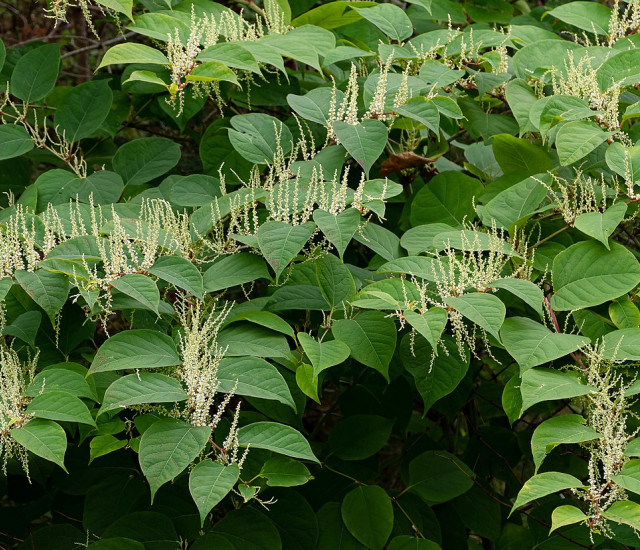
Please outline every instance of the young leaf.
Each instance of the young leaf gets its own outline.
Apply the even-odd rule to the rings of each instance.
[[[161,419],[154,423],[144,432],[140,441],[139,455],[141,468],[150,485],[152,502],[157,491],[163,484],[174,479],[200,454],[209,440],[211,433],[211,428],[207,426],[196,427],[181,421],[173,419]]]
[[[407,322],[421,335],[428,341],[433,350],[436,355],[438,354],[438,344],[448,321],[448,315],[445,309],[438,307],[432,307],[424,313],[420,314],[411,310],[406,310],[403,314]]]
[[[127,64],[136,63],[169,66],[170,62],[166,56],[158,50],[145,45],[131,42],[122,44],[118,44],[108,49],[97,69],[110,65],[117,64]]]
[[[622,524],[627,525],[633,529],[636,530],[640,529],[640,505],[632,501],[626,500],[614,502],[602,513],[603,517],[611,521]]]
[[[342,363],[349,357],[351,351],[348,345],[339,340],[326,341],[322,342],[315,340],[306,333],[298,333],[297,337],[306,355],[313,366],[313,373],[316,378],[323,370]]]
[[[267,480],[267,485],[278,487],[289,487],[302,485],[313,478],[308,469],[304,464],[296,460],[283,456],[275,455],[264,463],[259,475]]]
[[[569,505],[562,505],[554,509],[552,513],[552,523],[550,533],[561,527],[585,521],[587,517],[579,508]]]
[[[568,474],[557,472],[545,472],[535,475],[527,480],[520,491],[512,508],[510,515],[517,509],[533,501],[554,493],[568,489],[575,488],[580,488],[584,486],[580,480]]]
[[[575,220],[574,227],[587,235],[596,239],[610,249],[609,242],[609,237],[625,217],[627,209],[627,204],[622,201],[611,206],[602,213],[598,212],[589,212],[578,215]]]

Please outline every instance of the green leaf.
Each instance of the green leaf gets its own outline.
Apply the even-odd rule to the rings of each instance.
[[[593,2],[583,1],[573,1],[558,7],[548,12],[548,15],[552,16],[568,24],[591,33],[596,33],[599,35],[607,35],[609,32],[609,20],[611,16],[611,10],[608,6]]]
[[[635,304],[626,295],[609,304],[609,315],[613,323],[619,329],[635,328],[640,326],[640,312]]]
[[[56,110],[54,124],[60,133],[64,132],[65,137],[71,144],[92,135],[102,124],[111,110],[112,98],[112,93],[107,80],[95,80],[86,82],[72,89],[65,97]]]
[[[245,48],[242,43],[224,42],[220,42],[207,48],[198,54],[197,61],[204,62],[216,61],[224,64],[225,66],[260,74],[260,68],[255,58],[249,50]]]
[[[217,535],[214,542],[210,544],[193,544],[193,550],[211,550],[211,548],[226,550],[282,550],[282,544],[278,530],[268,516],[253,508],[246,506],[226,514],[221,520],[216,522],[210,533]],[[220,545],[220,539],[227,542],[230,546]]]
[[[288,358],[290,355],[290,350],[286,338],[282,334],[278,334],[264,328],[252,325],[240,323],[234,324],[223,329],[218,336],[217,342],[223,349],[226,348],[226,355],[229,357],[239,357],[246,356],[276,358]]]
[[[158,85],[163,87],[168,88],[168,86],[163,79],[159,77],[155,72],[149,71],[138,70],[132,72],[129,76],[126,81],[122,82],[123,87],[126,84],[134,82],[139,82]]]
[[[129,42],[112,46],[105,54],[97,69],[110,65],[117,64],[131,64],[133,63],[169,66],[170,62],[166,56],[158,50],[142,44]]]
[[[575,244],[558,254],[553,261],[552,278],[555,293],[551,300],[551,307],[558,311],[566,311],[594,306],[619,297],[635,288],[640,282],[640,264],[631,252],[620,244],[612,243],[610,251],[600,243],[593,241],[583,241]]]
[[[535,145],[524,139],[514,137],[508,134],[500,134],[493,137],[493,150],[496,160],[505,174],[517,172],[525,172],[532,175],[545,172],[554,168],[554,163],[544,149]]]
[[[296,369],[295,374],[297,386],[304,394],[312,399],[317,403],[320,404],[320,399],[318,393],[318,378],[314,374],[312,365],[301,363]]]
[[[611,136],[611,132],[601,130],[598,126],[591,122],[585,121],[573,121],[562,125],[556,137],[556,146],[561,166],[568,166],[582,159],[603,143]]]
[[[437,346],[448,320],[448,316],[447,311],[443,308],[437,307],[433,307],[422,314],[407,309],[403,314],[407,322],[421,335],[428,341],[436,355],[438,354]]]
[[[282,273],[288,265],[298,254],[306,244],[315,231],[315,223],[311,222],[307,222],[301,225],[293,226],[282,222],[274,221],[268,221],[259,227],[257,233],[257,237],[260,250],[267,261],[275,271],[277,281]]]
[[[640,329],[636,328],[630,328],[628,329],[616,330],[605,334],[602,338],[602,343],[601,347],[604,359],[613,359],[621,361],[630,360],[636,361],[640,359]]]
[[[274,400],[291,407],[295,410],[295,404],[286,381],[275,366],[258,357],[242,357],[238,358],[223,358],[218,367],[217,379],[220,384],[219,391],[229,393],[233,391],[238,395]]]
[[[362,229],[363,230],[354,236],[355,240],[363,244],[388,261],[400,258],[403,254],[400,244],[400,240],[394,233],[378,224],[369,221]]]
[[[207,82],[216,82],[223,81],[230,82],[240,87],[235,72],[222,63],[215,61],[209,61],[196,66],[185,78],[186,81]]]
[[[612,56],[603,62],[597,70],[596,76],[600,89],[604,91],[611,87],[614,83],[622,87],[637,84],[640,80],[640,72],[638,65],[640,62],[640,52],[633,50],[624,51]]]
[[[392,502],[385,490],[376,485],[361,485],[350,491],[344,498],[341,507],[341,513],[344,523],[351,534],[368,548],[375,550],[382,550],[392,532],[394,517]]]
[[[640,494],[640,460],[637,459],[633,459],[626,462],[618,474],[611,477],[613,481],[625,489],[637,494]]]
[[[187,259],[177,256],[160,256],[148,271],[151,274],[189,292],[201,300],[204,292],[203,283],[203,277],[199,270]]]
[[[55,326],[55,318],[66,302],[69,290],[69,284],[68,277],[61,273],[39,270],[34,272],[26,271],[15,271],[15,279],[29,296],[45,311]]]
[[[435,102],[426,97],[417,97],[411,99],[403,105],[394,109],[398,113],[404,116],[419,122],[431,130],[436,134],[439,134],[440,122],[440,113]]]
[[[317,279],[322,296],[333,309],[341,307],[353,301],[356,295],[356,286],[348,267],[332,254],[327,254],[315,262]]]
[[[76,422],[95,426],[95,422],[86,405],[78,398],[66,392],[58,391],[52,391],[43,393],[34,397],[27,407],[26,412],[36,417],[44,419],[60,421]]]
[[[292,94],[287,95],[287,101],[290,106],[298,115],[307,120],[326,126],[332,122],[330,118],[331,102],[334,101],[336,105],[340,105],[344,99],[344,93],[339,90],[333,91],[323,87],[313,89],[304,95],[300,96]]]
[[[473,200],[482,190],[482,184],[477,180],[455,171],[446,171],[437,175],[416,194],[411,205],[410,221],[412,226],[416,226],[428,223],[445,223],[454,227],[462,224],[463,220],[469,220],[475,217]]]
[[[353,9],[360,15],[374,25],[389,37],[397,42],[401,42],[413,34],[413,24],[402,8],[392,4],[379,4],[372,7],[359,8],[355,7]]]
[[[352,158],[362,166],[368,179],[370,169],[383,152],[387,143],[387,128],[381,121],[373,119],[367,119],[356,125],[349,124],[341,121],[335,121],[333,128],[339,141],[345,148]]]
[[[426,502],[430,504],[435,504],[449,501],[467,492],[473,485],[473,472],[462,462],[450,453],[443,451],[427,451],[414,458],[409,465],[409,486],[411,491],[419,496]]]
[[[264,449],[295,458],[318,462],[309,445],[309,444],[300,432],[289,426],[272,422],[256,422],[241,428],[238,432],[238,439],[240,446],[245,447],[250,445],[251,448]]]
[[[21,126],[17,126],[9,124],[0,126],[0,160],[10,159],[24,154],[32,150],[34,145],[28,132]]]
[[[394,422],[393,420],[377,415],[357,414],[343,419],[333,427],[329,435],[329,444],[332,454],[343,460],[363,460],[372,456],[382,449],[389,439]]]
[[[305,465],[299,461],[283,456],[275,455],[264,463],[259,475],[267,480],[267,485],[274,487],[289,487],[302,485],[313,478]]]
[[[491,284],[491,288],[503,289],[518,297],[534,309],[542,318],[542,305],[544,296],[540,287],[530,281],[524,279],[512,278],[495,279]]]
[[[546,472],[535,475],[527,480],[519,492],[511,511],[510,516],[517,509],[533,501],[544,497],[551,494],[572,488],[580,488],[584,486],[580,480],[568,474],[557,472]]]
[[[36,375],[25,391],[25,395],[29,397],[35,397],[40,394],[52,391],[68,393],[76,397],[85,398],[96,400],[95,392],[91,389],[84,376],[78,372],[64,368],[65,363],[60,363],[44,370]],[[62,368],[54,368],[59,365]],[[82,367],[85,373],[86,368]]]
[[[569,505],[562,505],[554,509],[552,513],[552,523],[550,533],[561,527],[585,521],[587,517],[579,508]]]
[[[440,345],[445,347],[446,353],[439,355],[432,360],[433,349],[427,341],[420,336],[416,336],[412,347],[410,335],[406,335],[401,342],[400,355],[404,367],[414,378],[416,387],[424,402],[424,416],[435,402],[452,393],[463,379],[469,368],[469,356],[461,357],[457,345],[451,336],[444,336]]]
[[[88,545],[87,550],[145,550],[145,547],[142,543],[132,539],[124,537],[111,537],[100,539]],[[113,0],[109,0],[110,3]]]
[[[315,25],[327,29],[332,29],[341,27],[359,21],[362,17],[355,11],[347,8],[363,6],[374,6],[376,2],[370,1],[342,1],[338,0],[325,5],[321,5],[300,15],[292,21],[292,25],[296,27],[304,25]]]
[[[518,363],[522,372],[531,368],[564,356],[575,351],[590,342],[587,338],[571,334],[554,333],[543,325],[533,320],[522,317],[513,317],[505,319],[500,332],[502,342],[507,350]]]
[[[625,217],[627,206],[625,202],[618,202],[606,209],[603,213],[597,212],[589,212],[578,215],[575,220],[574,227],[585,234],[598,240],[609,249],[609,237]]]
[[[19,58],[13,70],[9,87],[11,94],[27,103],[41,100],[47,96],[54,88],[58,75],[60,64],[60,45],[56,43],[43,45],[30,51]]]
[[[611,521],[629,526],[635,530],[640,529],[640,505],[635,502],[626,500],[615,502],[604,511],[602,513],[603,517]]]
[[[121,377],[114,381],[106,390],[99,413],[99,415],[111,410],[135,405],[151,403],[180,402],[188,398],[179,381],[162,374],[142,372]]]
[[[102,436],[97,436],[91,439],[90,444],[90,456],[89,465],[95,459],[106,455],[126,447],[128,443],[127,440],[119,439],[111,435],[100,435]]]
[[[535,404],[545,401],[567,399],[587,395],[597,389],[581,382],[580,376],[573,372],[564,372],[547,368],[538,368],[536,369],[530,369],[522,373],[520,390],[522,395],[522,413]]]
[[[152,503],[156,492],[163,484],[174,479],[202,452],[211,435],[211,428],[207,426],[197,427],[175,419],[161,419],[150,426],[142,435],[140,442],[139,456],[141,468],[150,485]]]
[[[253,281],[257,279],[266,279],[270,278],[267,267],[263,259],[259,255],[241,252],[223,258],[212,265],[204,274],[204,289],[208,292],[214,292],[231,287]]]
[[[248,311],[242,312],[236,315],[232,312],[225,323],[230,323],[245,320],[258,325],[268,328],[286,335],[295,338],[295,334],[291,326],[288,322],[284,320],[276,314],[269,311],[259,310],[261,311]]]
[[[335,338],[347,344],[351,351],[351,356],[359,362],[380,372],[389,381],[388,368],[396,346],[397,335],[395,323],[392,319],[385,317],[384,313],[377,311],[365,311],[353,319],[337,319],[332,326],[332,332]]]
[[[113,288],[132,298],[148,309],[158,314],[158,310],[160,299],[159,291],[155,282],[147,276],[140,274],[127,274],[114,280],[112,283]]]
[[[505,317],[506,309],[501,300],[491,294],[483,293],[471,293],[455,297],[446,298],[445,302],[448,306],[452,307],[462,315],[494,336],[499,340],[500,336],[499,332]]]
[[[131,20],[133,20],[132,14],[133,4],[133,0],[96,0],[97,4],[105,7],[118,13],[121,13]]]
[[[180,145],[168,138],[154,137],[140,138],[126,143],[119,148],[113,157],[113,169],[122,177],[125,184],[130,185],[137,185],[148,182],[164,174],[172,168],[179,162],[181,156]]]
[[[289,129],[280,121],[274,117],[260,113],[251,113],[249,114],[237,115],[231,118],[232,129],[229,129],[228,137],[235,150],[246,160],[255,164],[271,164],[278,153],[278,146],[282,148],[282,153],[286,155],[291,151],[293,138]]]
[[[199,511],[202,527],[209,512],[231,491],[238,480],[240,472],[237,464],[222,465],[211,460],[207,459],[198,463],[191,472],[189,478],[189,489]]]
[[[11,429],[11,437],[19,444],[30,452],[60,466],[65,472],[67,471],[64,465],[64,457],[67,446],[67,438],[64,429],[57,423],[49,420],[35,419],[18,428]]]
[[[545,458],[556,446],[563,444],[580,443],[597,439],[601,437],[594,429],[586,425],[586,420],[581,415],[573,414],[564,414],[559,416],[553,417],[541,423],[534,431],[531,441],[531,446],[536,473]]]
[[[322,342],[315,340],[306,333],[298,333],[297,337],[306,355],[313,366],[313,374],[316,378],[323,370],[341,364],[349,357],[351,350],[347,344],[339,340],[326,341]]]
[[[42,316],[39,311],[28,311],[18,316],[11,324],[6,325],[2,331],[2,335],[7,335],[14,336],[21,339],[24,342],[35,348],[35,339],[41,323]]]
[[[181,360],[176,350],[173,340],[165,334],[156,331],[144,329],[126,330],[115,334],[105,341],[97,351],[89,371],[90,375],[99,372],[132,369],[143,369],[174,366],[180,364]]]

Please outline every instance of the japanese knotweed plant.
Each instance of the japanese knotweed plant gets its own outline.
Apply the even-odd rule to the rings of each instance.
[[[640,230],[637,222],[640,173],[640,3],[422,0],[362,2],[288,0],[66,1],[10,1],[0,16],[0,427],[1,480],[0,546],[4,548],[258,548],[272,550],[520,548],[640,548],[640,452],[637,365],[640,360]]]

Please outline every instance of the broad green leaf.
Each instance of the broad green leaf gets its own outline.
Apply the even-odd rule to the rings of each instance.
[[[502,342],[507,350],[518,363],[522,372],[533,367],[549,362],[569,354],[590,342],[587,338],[571,334],[554,333],[543,325],[531,319],[523,317],[513,317],[505,319],[500,332]]]
[[[473,203],[474,199],[482,190],[482,184],[477,180],[455,171],[446,171],[437,175],[415,195],[411,205],[410,221],[412,226],[430,223],[445,223],[454,227],[460,225],[466,218],[467,222],[475,216]]]
[[[208,292],[214,292],[238,285],[248,283],[258,279],[266,279],[270,278],[267,267],[263,259],[259,255],[241,252],[223,258],[212,265],[204,274],[204,289]]]
[[[43,270],[39,270],[34,272],[26,271],[15,271],[15,279],[29,296],[46,312],[54,325],[55,323],[55,318],[66,302],[69,290],[69,281],[67,276],[61,273],[50,272]]]
[[[84,376],[78,372],[64,368],[47,368],[36,375],[25,391],[25,395],[29,397],[35,397],[40,394],[51,391],[65,392],[77,397],[96,400],[95,392],[91,389]],[[66,365],[63,362],[60,366]]]
[[[420,256],[409,256],[386,262],[378,270],[378,272],[385,273],[400,273],[407,274],[430,281],[435,282],[435,278],[441,274],[440,267],[445,267],[436,258]]]
[[[363,460],[372,456],[382,449],[390,437],[394,421],[378,415],[364,414],[357,414],[343,419],[333,427],[329,435],[329,446],[332,454],[343,460]]]
[[[612,56],[604,62],[597,70],[597,80],[601,90],[606,90],[611,87],[614,83],[622,87],[637,84],[640,80],[640,70],[638,66],[640,59],[640,53],[632,49]]]
[[[417,121],[424,125],[436,134],[439,134],[440,122],[440,113],[435,102],[425,97],[417,97],[411,99],[404,105],[395,108],[396,112],[404,116]]]
[[[91,195],[95,204],[107,204],[117,202],[122,193],[125,184],[119,174],[106,170],[100,170],[88,176],[81,185],[78,194],[78,199],[83,202],[88,203]]]
[[[456,311],[494,336],[499,340],[500,336],[499,332],[505,317],[506,309],[502,301],[492,294],[484,293],[470,293],[459,296],[446,298],[445,302],[448,306],[453,307]]]
[[[568,474],[557,472],[545,472],[540,474],[535,475],[527,480],[520,491],[512,508],[510,515],[517,509],[533,501],[544,497],[554,493],[573,488],[579,488],[583,487],[583,483],[578,479]]]
[[[467,466],[456,457],[445,451],[426,451],[409,462],[409,486],[411,491],[419,496],[426,502],[430,504],[435,504],[449,501],[467,492],[473,485],[474,474]]]
[[[353,319],[343,319],[335,321],[332,327],[332,332],[336,340],[340,340],[349,346],[353,358],[359,362],[380,372],[389,381],[388,368],[396,346],[397,334],[394,320],[385,317],[384,313],[377,311],[365,311]]]
[[[256,45],[259,47],[266,45],[274,49],[283,56],[291,58],[304,64],[309,65],[319,71],[321,70],[318,57],[325,55],[335,47],[335,35],[329,31],[312,25],[303,25],[292,30],[285,34],[272,34],[261,39]]]
[[[289,487],[302,485],[313,478],[305,465],[299,461],[279,455],[275,455],[266,461],[262,467],[259,475],[267,480],[267,485],[277,487]]]
[[[207,62],[214,61],[222,63],[228,67],[230,67],[259,74],[260,70],[259,66],[255,58],[249,50],[245,48],[242,43],[224,42],[220,42],[207,48],[198,54],[196,59],[201,62]]]
[[[623,178],[628,178],[635,182],[640,181],[640,146],[625,147],[617,142],[613,142],[607,149],[605,155],[605,159],[608,167],[614,172]]]
[[[394,233],[378,224],[369,221],[354,237],[354,239],[383,257],[386,261],[391,261],[402,256],[403,252],[400,246],[400,240]]]
[[[127,274],[119,278],[115,279],[112,283],[113,288],[132,298],[151,311],[158,313],[160,298],[159,291],[155,282],[150,277],[140,274]]]
[[[339,121],[335,121],[333,128],[340,143],[357,163],[361,165],[367,177],[369,176],[370,169],[383,152],[387,142],[387,129],[384,123],[378,120],[372,119],[367,119],[358,124],[354,125]]]
[[[28,311],[18,316],[12,323],[5,326],[2,331],[2,335],[15,336],[35,349],[35,339],[41,324],[42,316],[39,311]]]
[[[132,369],[143,369],[174,366],[180,364],[181,360],[176,350],[173,340],[165,334],[156,331],[144,329],[135,329],[125,331],[115,334],[105,341],[97,351],[89,371],[91,375],[99,372]]]
[[[34,145],[29,134],[23,127],[9,124],[0,125],[0,160],[10,159],[27,153],[33,149]]]
[[[172,168],[179,162],[181,155],[180,146],[175,142],[167,138],[154,137],[140,138],[126,143],[119,148],[113,157],[113,169],[122,177],[125,184],[130,185],[137,185],[148,182],[164,174]]]
[[[92,438],[90,442],[90,456],[89,465],[95,459],[106,455],[121,449],[127,446],[128,442],[126,439],[119,439],[111,435],[100,435]]]
[[[609,32],[609,20],[611,16],[611,9],[607,6],[595,2],[581,1],[573,1],[555,8],[547,13],[552,16],[568,24],[591,33],[596,33],[599,35],[607,35]]]
[[[290,324],[276,314],[269,311],[259,310],[261,311],[247,311],[234,315],[233,311],[227,319],[226,323],[241,321],[245,320],[258,325],[268,328],[286,335],[295,338],[295,334]]]
[[[142,44],[130,42],[122,44],[118,44],[109,48],[103,57],[97,69],[110,65],[117,64],[127,64],[136,63],[169,66],[170,62],[164,54],[158,50]]]
[[[191,472],[189,478],[189,488],[192,496],[200,513],[201,525],[202,527],[206,518],[210,511],[232,490],[238,479],[240,472],[237,464],[222,465],[209,459],[207,459],[198,463]]]
[[[492,288],[503,289],[518,297],[534,309],[542,317],[543,292],[540,287],[533,283],[524,279],[512,278],[495,279],[491,284]]]
[[[237,79],[235,72],[222,63],[215,61],[208,61],[195,67],[185,78],[187,81],[206,82],[210,82],[223,81],[230,82],[238,86],[240,85]]]
[[[552,523],[550,533],[562,527],[585,521],[588,517],[578,508],[571,505],[561,505],[554,509],[552,513]]]
[[[301,14],[292,21],[292,25],[296,27],[304,25],[315,25],[327,29],[332,29],[341,27],[359,21],[362,17],[355,11],[348,8],[367,6],[376,6],[375,2],[371,1],[344,1],[338,0],[325,5],[321,5]]]
[[[232,358],[222,358],[218,368],[217,380],[220,384],[219,391],[229,393],[235,389],[235,394],[245,396],[278,401],[295,409],[295,404],[286,381],[275,366],[258,357],[246,357]]]
[[[554,168],[554,163],[546,152],[541,147],[537,146],[522,138],[517,138],[508,134],[500,134],[493,137],[493,150],[496,160],[505,174],[516,172],[525,172],[532,175],[545,172]]]
[[[379,4],[375,6],[359,8],[355,7],[353,9],[364,18],[373,24],[385,34],[395,41],[400,42],[411,36],[413,32],[413,27],[411,21],[402,8],[392,4]]]
[[[344,498],[341,507],[341,513],[344,523],[351,534],[368,548],[375,550],[382,550],[386,543],[392,531],[394,518],[394,513],[391,499],[383,489],[376,485],[361,485],[350,491]]]
[[[627,500],[615,502],[602,513],[603,517],[611,521],[629,526],[635,530],[640,529],[640,505],[635,502]]]
[[[72,89],[57,108],[55,113],[54,122],[60,133],[64,132],[65,137],[71,144],[92,135],[102,124],[111,110],[112,93],[107,80],[95,80],[86,82]]]
[[[60,45],[56,43],[50,43],[38,47],[26,53],[18,59],[11,74],[10,87],[10,93],[27,103],[40,100],[44,98],[53,90],[58,76],[60,64]]]
[[[437,307],[433,307],[422,314],[407,309],[403,314],[407,322],[421,335],[428,341],[436,355],[438,354],[438,345],[448,320],[448,314],[444,308]]]
[[[587,395],[597,389],[584,383],[583,384],[576,372],[565,372],[542,367],[540,368],[527,370],[521,375],[522,413],[535,404],[545,401],[567,399]]]
[[[157,277],[189,292],[201,300],[204,292],[202,274],[191,262],[184,258],[177,256],[160,256],[155,262],[153,266],[149,269],[149,273]]]
[[[221,520],[216,522],[210,534],[216,535],[214,541],[210,543],[205,538],[199,539],[205,543],[200,545],[196,542],[193,546],[193,550],[211,550],[212,548],[224,550],[283,550],[279,532],[267,515],[254,508],[245,506],[227,513]]]
[[[556,146],[561,166],[568,166],[582,159],[604,142],[611,136],[611,132],[601,130],[598,126],[591,122],[585,121],[568,122],[561,127],[556,137]]]
[[[611,477],[613,481],[625,489],[637,494],[640,494],[640,460],[636,459],[633,459],[626,462],[618,474]]]
[[[322,342],[314,339],[306,333],[298,333],[297,337],[305,353],[313,367],[313,373],[316,377],[323,371],[328,368],[341,364],[349,357],[351,350],[347,344],[339,340],[324,341]]]
[[[609,304],[609,315],[615,326],[619,329],[635,328],[640,326],[640,312],[635,304],[626,295]]]
[[[627,206],[625,202],[618,202],[606,209],[603,213],[597,212],[590,212],[581,214],[577,216],[574,223],[574,227],[587,235],[596,239],[601,242],[609,249],[609,237],[625,217]]]
[[[98,4],[116,12],[121,13],[131,20],[133,20],[132,14],[133,4],[133,0],[96,0],[97,4]]]
[[[518,123],[520,128],[520,136],[528,131],[536,130],[530,120],[529,114],[533,106],[538,99],[532,89],[524,79],[518,78],[512,80],[505,85],[505,95],[511,111]]]
[[[290,355],[289,345],[285,336],[276,332],[262,328],[263,327],[242,323],[235,323],[230,326],[224,328],[218,335],[217,342],[225,350],[228,357],[242,357],[246,356],[274,358],[288,358]]]
[[[248,114],[238,115],[231,118],[231,128],[228,133],[229,139],[235,150],[248,161],[255,164],[272,164],[280,146],[283,154],[287,154],[291,151],[293,138],[289,129],[280,121],[274,117],[260,113],[252,113]]]
[[[612,243],[610,250],[600,243],[593,241],[583,241],[575,244],[558,254],[553,261],[552,278],[555,292],[551,300],[551,306],[554,310],[563,311],[579,309],[594,306],[619,297],[635,288],[640,282],[640,264],[631,252],[620,244]]]
[[[640,359],[640,328],[627,328],[629,329],[616,330],[603,335],[601,347],[604,359],[613,359],[621,361],[630,360],[636,361]]]
[[[356,295],[356,286],[348,267],[332,254],[327,254],[315,262],[317,279],[322,296],[333,309],[340,308],[354,300]]]
[[[314,375],[313,366],[308,364],[302,363],[296,369],[295,373],[296,383],[298,387],[304,394],[312,399],[317,403],[320,404],[320,398],[318,392],[318,388],[319,384],[318,377]]]
[[[152,84],[164,87],[168,89],[169,85],[161,78],[155,73],[151,71],[138,70],[132,72],[129,76],[126,81],[122,82],[123,87],[127,83],[138,82]]]
[[[180,402],[188,398],[179,381],[162,374],[142,372],[121,377],[116,380],[107,388],[102,401],[102,405],[98,414],[102,414],[111,410],[140,404],[153,403]]]
[[[67,471],[64,465],[64,457],[67,446],[67,438],[64,429],[57,423],[49,420],[35,419],[18,428],[10,429],[11,437],[19,444],[30,452],[60,466],[65,472]]]
[[[173,419],[161,419],[154,423],[144,432],[140,441],[139,458],[142,471],[150,485],[152,502],[158,489],[165,483],[174,479],[191,464],[203,450],[211,435],[211,428],[207,426],[196,427],[181,421]]]
[[[249,446],[252,448],[265,449],[294,458],[318,462],[307,441],[300,432],[289,426],[272,422],[256,422],[241,428],[238,432],[238,439],[240,446],[244,447]]]
[[[43,393],[34,397],[27,407],[26,412],[36,417],[50,420],[74,422],[95,426],[95,422],[86,405],[77,397],[66,392],[58,391],[52,391]]]
[[[282,222],[274,221],[270,221],[261,225],[257,232],[257,237],[260,250],[267,261],[275,271],[277,281],[282,273],[288,265],[298,254],[306,244],[314,232],[316,227],[314,222],[306,222],[305,224],[294,226]]]
[[[590,118],[595,115],[597,111],[592,110],[587,100],[578,97],[567,95],[556,95],[541,98],[532,108],[530,115],[531,121],[539,129],[544,142],[552,128],[561,122],[570,122]]]
[[[344,93],[339,90],[333,92],[327,88],[315,88],[302,96],[291,94],[287,95],[287,101],[289,105],[298,115],[307,120],[326,126],[331,123],[330,114],[331,102],[335,100],[335,105],[341,105],[344,100]]]
[[[547,454],[551,452],[555,447],[561,444],[580,443],[597,439],[601,437],[594,429],[586,425],[586,420],[581,415],[573,414],[564,414],[559,416],[553,417],[541,423],[534,431],[531,441],[531,446],[536,472],[544,460]]]

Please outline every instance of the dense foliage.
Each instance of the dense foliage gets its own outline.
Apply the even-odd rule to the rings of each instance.
[[[511,549],[634,548],[640,544],[640,453],[637,363],[640,359],[638,186],[640,162],[640,1],[531,3],[490,0],[333,1],[55,0],[39,7],[51,32],[0,43],[0,190],[0,424],[1,546],[24,549],[167,550]],[[90,37],[79,47],[72,33],[80,27]],[[19,15],[27,1],[5,4]]]

